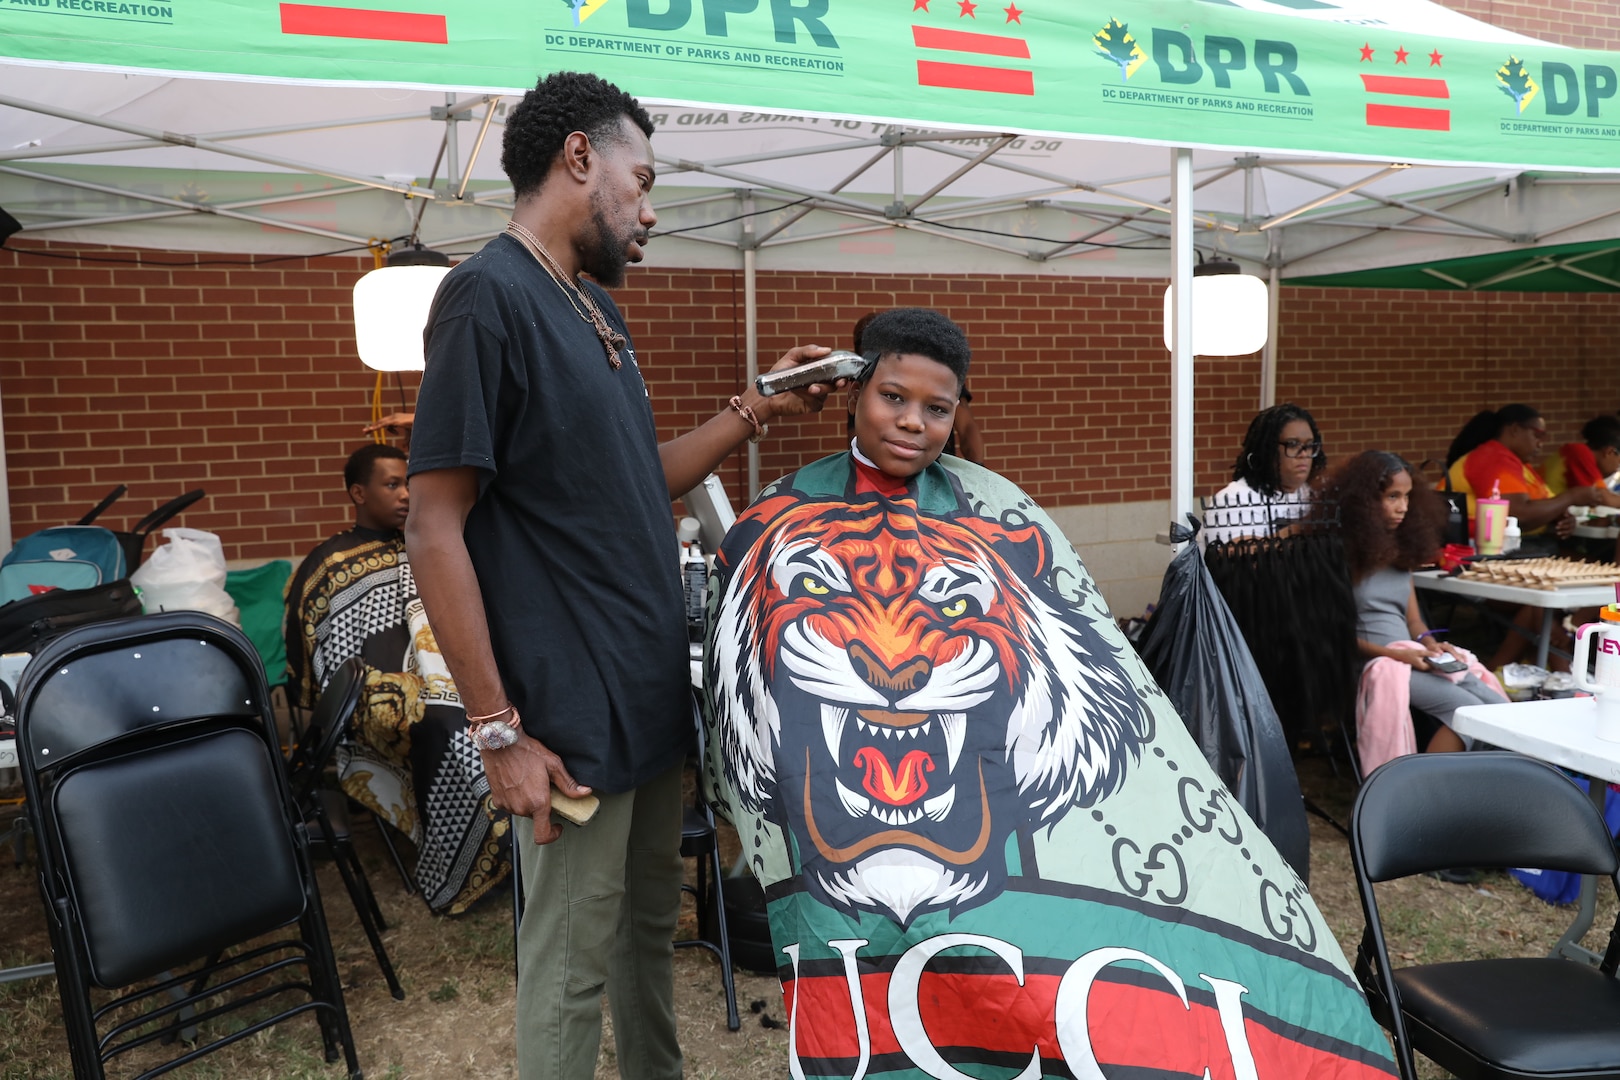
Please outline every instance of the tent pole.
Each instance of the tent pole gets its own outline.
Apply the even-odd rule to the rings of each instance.
[[[12,546],[13,528],[5,446],[3,420],[0,420],[0,550],[9,551]]]
[[[753,223],[754,199],[752,193],[743,196],[743,257],[745,364],[745,385],[751,385],[759,372],[757,302],[757,248],[755,244]],[[760,492],[760,457],[758,444],[752,441],[747,444],[747,502],[751,504]]]
[[[1270,252],[1267,259],[1268,271],[1268,290],[1267,335],[1262,354],[1260,395],[1259,408],[1263,411],[1276,403],[1277,341],[1280,311],[1280,250],[1279,233],[1271,233],[1270,238]]]
[[[1174,523],[1182,523],[1193,508],[1193,350],[1192,345],[1193,191],[1192,154],[1189,149],[1175,148],[1171,152],[1171,278],[1173,288],[1171,398],[1171,505]]]

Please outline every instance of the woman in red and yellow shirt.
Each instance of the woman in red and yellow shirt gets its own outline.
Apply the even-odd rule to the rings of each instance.
[[[1472,531],[1476,495],[1488,496],[1494,491],[1509,502],[1509,514],[1516,517],[1525,536],[1535,533],[1568,536],[1576,523],[1568,510],[1573,506],[1590,506],[1602,500],[1599,492],[1584,484],[1555,495],[1533,465],[1540,459],[1547,426],[1537,410],[1524,404],[1510,404],[1494,412],[1486,410],[1472,418],[1453,441],[1446,457],[1451,489],[1468,493],[1468,520]]]

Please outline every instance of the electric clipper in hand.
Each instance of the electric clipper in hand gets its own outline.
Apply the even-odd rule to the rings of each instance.
[[[818,383],[831,384],[840,379],[853,379],[861,377],[871,363],[862,355],[845,350],[835,350],[823,358],[779,371],[759,375],[754,382],[760,395],[768,397]]]

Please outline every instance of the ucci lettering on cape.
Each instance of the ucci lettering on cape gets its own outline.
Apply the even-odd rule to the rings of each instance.
[[[1307,890],[1210,772],[1176,714],[1111,620],[1079,558],[1051,521],[1023,492],[992,472],[946,457],[898,491],[874,486],[844,453],[794,472],[768,489],[727,534],[711,583],[705,673],[709,755],[704,782],[718,809],[736,824],[753,871],[764,885],[791,1029],[790,1070],[793,1078],[1176,1077],[1246,1080],[1347,1080],[1395,1075],[1387,1045]]]

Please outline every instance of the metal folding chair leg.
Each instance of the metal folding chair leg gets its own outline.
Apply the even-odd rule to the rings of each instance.
[[[413,879],[407,870],[400,856],[393,840],[391,827],[380,817],[373,814],[372,819],[375,823],[389,857],[401,879],[407,895],[415,896],[417,889]]]

